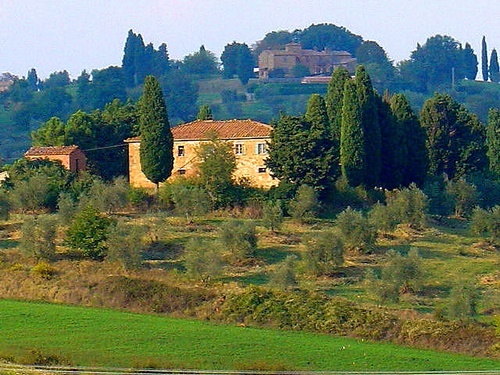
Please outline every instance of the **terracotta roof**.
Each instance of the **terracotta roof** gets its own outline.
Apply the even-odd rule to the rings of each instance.
[[[35,156],[58,155],[68,155],[78,149],[78,146],[73,145],[71,146],[59,146],[37,147],[32,147],[23,155],[28,156]]]
[[[248,119],[246,120],[200,120],[176,126],[171,129],[174,140],[205,140],[209,138],[211,134],[215,132],[219,138],[225,140],[232,139],[255,138],[262,138],[269,137],[273,128],[269,125]],[[128,142],[138,142],[141,137],[135,137],[125,140]]]

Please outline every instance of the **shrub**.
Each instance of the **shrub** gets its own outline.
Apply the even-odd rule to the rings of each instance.
[[[283,216],[283,212],[280,199],[275,201],[269,201],[264,204],[263,209],[262,225],[266,228],[274,232],[274,231],[279,230],[283,222],[284,217]]]
[[[371,225],[366,217],[359,211],[354,210],[349,207],[339,214],[335,221],[336,226],[339,230],[341,239],[346,249],[360,251],[366,253],[371,251],[375,247],[376,233],[375,228]]]
[[[427,197],[421,190],[417,188],[415,184],[411,184],[409,188],[405,188],[400,190],[395,190],[390,192],[386,192],[386,197],[387,205],[391,214],[394,215],[394,220],[399,223],[409,224],[413,228],[419,229],[423,227],[425,223],[425,217],[427,205]]]
[[[289,212],[293,218],[301,222],[307,222],[316,217],[318,212],[319,207],[318,196],[316,192],[313,187],[306,185],[301,185],[298,189],[296,194],[294,198],[290,201],[289,208]]]
[[[32,274],[47,280],[51,280],[56,273],[56,270],[51,265],[46,262],[40,262],[32,268],[31,272]]]
[[[25,219],[21,227],[21,250],[26,254],[38,260],[45,260],[49,261],[53,260],[55,256],[56,246],[55,244],[57,228],[56,219],[50,216],[42,216],[36,217],[28,216]]]
[[[297,284],[296,273],[295,269],[296,257],[293,255],[288,255],[285,259],[276,266],[276,269],[271,275],[269,283],[271,286],[279,289],[286,290],[294,288]]]
[[[99,179],[94,179],[93,183],[82,199],[82,204],[86,205],[90,204],[101,212],[109,213],[113,213],[124,208],[128,202],[129,184],[124,177],[119,177],[109,183],[106,183]]]
[[[500,245],[500,206],[496,206],[489,210],[484,210],[480,208],[476,208],[473,212],[470,225],[473,234],[478,235],[489,238],[496,246]]]
[[[187,217],[192,216],[203,215],[209,211],[211,203],[208,195],[205,189],[192,183],[187,180],[173,183],[170,186],[170,195],[174,205],[176,213]]]
[[[447,307],[447,311],[450,318],[462,321],[469,321],[477,312],[478,291],[475,286],[469,282],[461,283],[454,286],[451,290]]]
[[[56,161],[50,161],[46,159],[30,160],[23,158],[15,162],[9,169],[9,178],[5,185],[11,190],[12,203],[14,207],[24,212],[29,211],[36,211],[42,209],[55,210],[60,192],[67,190],[76,175],[64,168],[60,162]]]
[[[64,192],[60,194],[58,202],[58,214],[60,218],[62,224],[67,224],[71,221],[78,210],[78,207],[71,194]]]
[[[334,231],[327,231],[329,232],[313,235],[305,240],[306,252],[304,257],[307,272],[316,276],[323,275],[328,275],[334,269],[344,263],[344,247],[339,235],[340,234]]]
[[[130,188],[127,195],[128,202],[135,208],[144,209],[152,205],[153,201],[153,196],[149,194],[147,190],[142,188]]]
[[[25,180],[18,181],[13,189],[10,193],[11,202],[14,208],[22,212],[35,212],[47,207],[53,199],[53,193],[49,186],[49,178],[41,174],[37,174]]]
[[[382,280],[397,286],[400,293],[414,292],[420,290],[424,275],[422,260],[416,248],[411,248],[406,257],[393,250],[389,250],[387,254],[387,262],[382,271]]]
[[[391,207],[380,203],[376,203],[368,213],[368,219],[370,224],[379,231],[387,233],[393,231],[399,223],[394,212]]]
[[[229,220],[222,225],[220,238],[222,245],[231,253],[232,261],[235,262],[240,262],[255,256],[255,251],[257,248],[257,238],[255,224],[249,221],[235,220]]]
[[[101,215],[98,210],[91,205],[87,205],[79,212],[75,216],[66,233],[66,244],[70,247],[75,250],[81,251],[85,257],[96,260],[102,260],[106,255],[106,248],[105,241],[107,237],[109,227],[113,221]]]
[[[367,288],[377,299],[380,303],[395,302],[399,301],[399,289],[398,285],[392,283],[388,283],[381,280],[379,275],[372,269],[368,269],[366,273],[365,279],[368,285]]]
[[[382,303],[389,301],[396,302],[401,294],[419,291],[424,277],[424,270],[421,258],[418,253],[417,249],[411,248],[406,257],[402,255],[394,250],[387,251],[387,260],[382,266],[380,278],[372,269],[368,272],[366,277],[371,291]]]
[[[335,182],[335,196],[334,200],[338,208],[353,207],[361,207],[364,205],[366,192],[362,187],[356,188],[352,187],[344,176],[340,176]]]
[[[221,254],[215,241],[204,240],[199,237],[192,237],[186,245],[184,257],[185,261],[186,273],[192,277],[206,282],[213,278],[220,276],[222,272],[224,264]]]
[[[463,178],[456,181],[448,181],[446,185],[446,193],[449,197],[454,206],[455,216],[459,218],[464,217],[470,217],[474,208],[479,202],[479,198],[477,190],[475,186],[467,183],[467,181]]]
[[[143,227],[128,225],[122,220],[119,220],[116,225],[111,227],[106,239],[106,247],[108,250],[108,259],[119,261],[127,271],[128,270],[140,268],[141,264],[141,252],[143,248],[143,240],[144,232]]]

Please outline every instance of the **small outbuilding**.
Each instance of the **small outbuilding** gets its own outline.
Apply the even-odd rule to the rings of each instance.
[[[58,146],[36,147],[31,147],[24,155],[25,158],[33,160],[40,159],[56,160],[61,162],[64,167],[69,170],[75,172],[79,172],[86,169],[86,157],[83,151],[77,146],[74,145],[70,146]]]

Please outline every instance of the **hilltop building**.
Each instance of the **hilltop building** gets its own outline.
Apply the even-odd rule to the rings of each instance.
[[[77,146],[74,145],[70,146],[59,146],[37,147],[31,147],[24,155],[24,157],[31,160],[42,159],[46,159],[54,161],[56,160],[61,162],[64,167],[69,170],[75,172],[79,172],[86,169],[86,157],[82,150]]]
[[[234,178],[246,178],[253,187],[269,188],[278,184],[278,180],[272,177],[264,161],[267,156],[267,144],[270,140],[272,126],[251,120],[198,120],[171,128],[174,140],[174,165],[170,179],[174,179],[178,176],[193,176],[197,174],[199,161],[197,150],[201,144],[208,141],[213,133],[223,141],[231,143],[236,157],[236,169],[234,173]],[[129,178],[131,186],[135,187],[154,188],[154,184],[145,176],[141,169],[140,156],[140,136],[127,139],[129,154]]]
[[[293,77],[293,68],[298,65],[302,65],[308,68],[311,75],[331,74],[336,67],[345,67],[349,72],[353,73],[355,69],[357,62],[348,51],[336,51],[326,50],[322,51],[310,50],[304,50],[299,43],[290,43],[286,45],[284,50],[264,50],[259,56],[259,79],[265,80],[269,78],[270,71],[281,70],[284,74],[285,78]]]

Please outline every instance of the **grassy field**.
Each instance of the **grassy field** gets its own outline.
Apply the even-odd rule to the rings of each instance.
[[[0,324],[0,355],[4,358],[27,363],[54,363],[88,366],[180,368],[187,369],[322,370],[341,371],[388,370],[410,371],[471,370],[499,369],[500,361],[424,350],[413,349],[387,344],[374,343],[331,336],[217,325],[196,321],[176,319],[106,310],[58,305],[0,300],[1,319]]]

